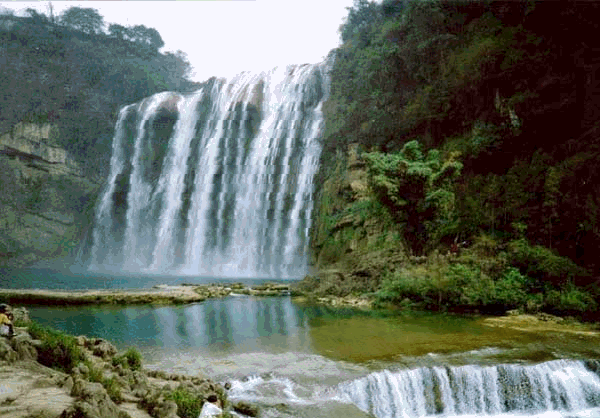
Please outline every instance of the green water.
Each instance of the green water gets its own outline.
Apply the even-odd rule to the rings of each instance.
[[[486,349],[486,359],[542,360],[565,356],[576,357],[599,357],[598,337],[584,337],[552,333],[533,333],[486,326],[481,318],[426,313],[398,314],[379,312],[365,312],[316,306],[295,305],[290,298],[229,297],[221,300],[210,300],[200,304],[178,307],[108,307],[52,308],[31,307],[31,315],[35,320],[71,333],[105,338],[120,347],[136,346],[153,358],[158,348],[162,353],[201,352],[219,358],[233,354],[254,352],[269,353],[282,353],[293,352],[319,355],[329,359],[362,364],[370,362],[409,362],[416,358],[441,356],[447,361],[461,362],[460,354]],[[471,354],[463,354],[468,361],[474,361]]]

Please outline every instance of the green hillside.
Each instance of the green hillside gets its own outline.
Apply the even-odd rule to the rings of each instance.
[[[340,30],[344,44],[336,51],[330,98],[325,108],[326,127],[312,244],[316,274],[305,281],[306,287],[319,293],[374,294],[381,303],[442,309],[502,311],[514,308],[593,316],[600,298],[597,280],[599,274],[600,220],[600,127],[600,42],[595,34],[600,15],[600,5],[595,2],[385,0],[381,3],[357,0]]]

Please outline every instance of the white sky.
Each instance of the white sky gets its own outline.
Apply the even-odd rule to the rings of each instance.
[[[268,70],[278,65],[312,63],[320,62],[329,51],[339,45],[338,29],[347,14],[346,7],[352,6],[354,0],[277,0],[225,1],[58,1],[52,2],[56,15],[73,6],[97,9],[107,24],[116,23],[127,26],[140,24],[157,29],[165,42],[164,51],[175,51],[179,49],[187,53],[195,74],[193,80],[202,81],[212,76],[229,77],[245,70],[255,71]],[[48,2],[0,1],[0,6],[14,10],[18,14],[30,6],[48,15]]]

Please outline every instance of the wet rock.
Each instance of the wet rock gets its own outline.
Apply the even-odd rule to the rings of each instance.
[[[247,416],[254,417],[258,417],[259,415],[259,408],[256,406],[244,401],[240,401],[238,402],[233,404],[233,409],[237,412]]]

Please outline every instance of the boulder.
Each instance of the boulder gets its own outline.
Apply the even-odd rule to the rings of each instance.
[[[117,349],[113,345],[106,341],[101,339],[96,339],[93,344],[92,350],[92,354],[105,360],[109,360],[117,354]]]
[[[5,337],[0,337],[0,361],[6,361],[10,363],[11,363],[17,360],[17,353],[14,351],[9,342],[8,339],[4,338]]]
[[[29,316],[29,313],[27,309],[23,307],[19,307],[19,308],[12,309],[13,319],[15,323],[19,322],[26,323],[31,322],[31,320]]]
[[[102,384],[88,382],[81,379],[77,378],[74,383],[71,395],[77,398],[76,402],[61,415],[61,418],[122,418],[123,415],[115,403],[110,398]]]
[[[177,408],[178,410],[177,404],[173,401],[168,400],[162,403],[156,410],[156,418],[178,418],[177,413]]]
[[[10,343],[13,349],[17,354],[17,358],[20,360],[37,360],[38,355],[37,350],[35,346],[36,344],[29,334],[25,332],[16,334],[10,341]]]

